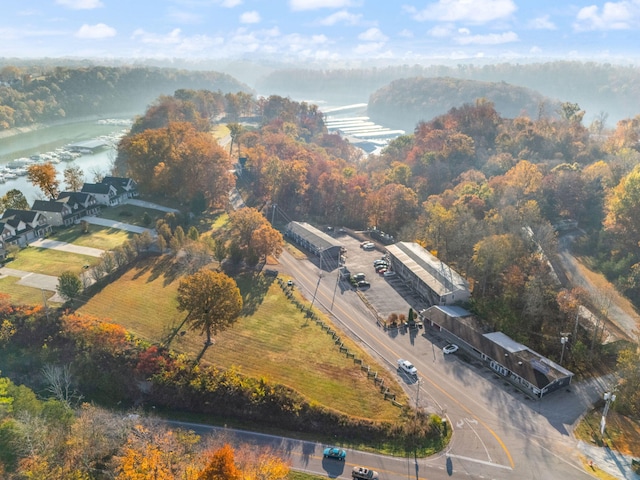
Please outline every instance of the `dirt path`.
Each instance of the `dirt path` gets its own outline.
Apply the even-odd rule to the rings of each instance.
[[[640,328],[640,316],[630,301],[619,293],[615,288],[603,275],[591,270],[581,262],[579,258],[572,255],[570,247],[575,237],[571,235],[565,235],[560,238],[559,247],[559,258],[570,285],[565,285],[569,288],[574,287],[582,287],[589,293],[594,303],[604,305],[607,312],[608,322],[607,326],[611,334],[620,338],[624,337],[635,339]]]

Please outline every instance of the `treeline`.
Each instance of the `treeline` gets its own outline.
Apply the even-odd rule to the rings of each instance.
[[[94,66],[83,68],[56,67],[42,72],[35,72],[33,68],[5,66],[0,71],[0,130],[26,126],[41,122],[49,122],[92,115],[107,115],[121,113],[134,113],[142,110],[161,94],[173,94],[176,90],[185,88],[204,89],[222,93],[243,91],[250,92],[250,88],[226,74],[217,72],[202,72],[144,67],[112,67]]]
[[[399,65],[354,69],[288,69],[276,70],[258,81],[256,86],[257,90],[297,98],[319,98],[331,102],[367,102],[370,94],[396,80],[418,77],[433,78],[444,77],[491,82],[504,82],[536,91],[545,97],[578,103],[592,115],[597,115],[604,111],[614,123],[619,120],[634,116],[640,111],[640,67],[604,63],[569,61],[556,61],[524,64],[505,63],[484,65],[460,64],[455,66],[439,65]],[[449,107],[458,107],[462,105],[450,103]]]
[[[542,115],[555,116],[561,102],[547,98],[535,91],[501,82],[485,82],[444,77],[432,78],[414,77],[394,81],[370,95],[367,111],[373,120],[391,127],[412,131],[418,122],[429,120],[448,111],[453,107],[460,107],[465,104],[473,103],[477,98],[484,98],[494,104],[496,110],[502,117],[513,118],[523,115],[532,118]]]

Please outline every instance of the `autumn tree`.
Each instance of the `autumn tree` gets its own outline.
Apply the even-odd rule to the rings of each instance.
[[[81,190],[84,184],[84,173],[82,169],[78,166],[71,165],[64,169],[63,173],[64,177],[65,187],[70,191],[76,192]]]
[[[27,171],[27,177],[29,181],[52,199],[56,199],[59,192],[59,182],[56,177],[57,173],[53,164],[49,162],[49,163],[30,165]]]
[[[12,209],[23,210],[28,210],[30,207],[26,198],[20,190],[16,189],[11,189],[4,195],[0,199],[0,213],[6,210]]]
[[[606,212],[605,227],[616,235],[621,244],[626,246],[629,251],[637,251],[638,245],[638,238],[640,238],[640,202],[640,165],[637,166],[614,187],[606,200]]]
[[[235,463],[234,454],[234,450],[229,444],[225,444],[224,446],[214,451],[208,456],[205,468],[200,471],[196,480],[239,480],[243,478]]]
[[[279,257],[283,250],[284,240],[281,233],[267,223],[262,225],[252,233],[252,243],[255,254],[266,262],[268,256]]]
[[[229,234],[231,238],[231,246],[236,247],[247,258],[260,252],[258,255],[265,255],[272,251],[277,251],[277,247],[279,243],[277,236],[271,231],[273,229],[268,221],[257,209],[246,207],[234,211],[229,216]],[[264,245],[257,247],[257,241],[267,241]],[[262,233],[259,233],[256,237],[255,232],[262,229]]]
[[[200,329],[207,335],[206,344],[211,345],[211,336],[230,327],[237,319],[242,309],[242,297],[235,281],[224,273],[207,270],[203,270],[184,278],[178,286],[178,310],[188,312],[186,321],[193,329]]]
[[[69,271],[64,271],[58,278],[57,292],[68,301],[72,301],[80,292],[82,288],[82,283],[78,275],[74,273]]]

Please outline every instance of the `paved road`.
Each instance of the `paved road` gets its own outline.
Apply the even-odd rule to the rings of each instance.
[[[39,239],[31,242],[30,246],[51,249],[73,253],[96,257],[102,257],[104,250],[91,247],[76,245],[74,244],[46,239]]]
[[[442,455],[415,462],[414,469],[405,470],[405,475],[433,478],[450,478],[535,479],[558,478],[573,479],[590,478],[590,474],[584,470],[580,459],[581,449],[571,434],[571,430],[584,411],[610,387],[606,382],[583,385],[572,385],[569,389],[557,392],[540,401],[529,399],[483,366],[466,362],[458,355],[444,356],[440,348],[444,341],[433,332],[420,330],[416,333],[386,332],[376,324],[375,317],[350,288],[336,288],[336,276],[324,274],[320,280],[318,267],[309,261],[298,261],[286,251],[281,255],[279,268],[295,277],[298,288],[309,298],[315,298],[314,304],[332,315],[336,323],[366,348],[400,379],[412,403],[417,402],[420,407],[447,417],[454,431],[452,442]],[[396,372],[396,358],[409,358],[419,370],[420,384],[410,383]],[[631,478],[623,467],[610,462],[619,478]],[[372,283],[369,295],[375,295],[376,284]],[[378,468],[393,471],[384,463]],[[349,263],[353,254],[349,252]]]

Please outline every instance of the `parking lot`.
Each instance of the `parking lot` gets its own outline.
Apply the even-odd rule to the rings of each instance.
[[[373,250],[363,250],[360,246],[361,241],[347,234],[336,233],[336,237],[342,242],[347,251],[345,265],[353,275],[363,272],[371,286],[359,289],[381,318],[386,319],[392,313],[407,315],[410,306],[416,311],[429,307],[427,303],[421,299],[397,276],[385,277],[381,274],[376,273],[373,263],[375,259],[380,259],[384,253],[384,247],[378,246]],[[347,286],[348,280],[342,280],[343,286]]]

